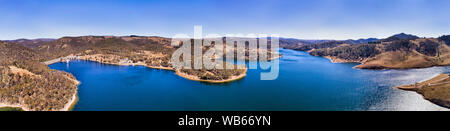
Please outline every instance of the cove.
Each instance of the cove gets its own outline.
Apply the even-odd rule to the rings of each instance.
[[[79,102],[74,106],[74,111],[248,111],[302,111],[315,110],[324,111],[381,110],[448,110],[423,99],[418,93],[399,90],[393,87],[418,82],[431,78],[437,74],[449,72],[450,67],[436,67],[420,69],[400,70],[365,70],[352,68],[357,63],[332,63],[326,58],[312,56],[305,52],[281,49],[280,53],[284,55],[280,59],[280,74],[276,80],[266,81],[260,80],[260,70],[248,70],[246,78],[228,83],[213,84],[191,81],[178,76],[172,71],[153,69],[141,66],[116,66],[87,61],[72,61],[68,63],[56,63],[48,66],[52,69],[60,70],[72,73],[81,83],[78,88]]]

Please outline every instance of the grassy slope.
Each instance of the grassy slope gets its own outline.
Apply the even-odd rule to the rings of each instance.
[[[67,56],[72,54],[83,56],[89,55],[99,56],[91,59],[99,62],[120,65],[121,61],[125,61],[129,60],[133,63],[145,64],[147,66],[168,68],[169,69],[174,67],[170,64],[171,56],[178,47],[170,46],[172,39],[159,37],[118,37],[96,36],[83,36],[81,37],[66,37],[41,45],[37,50],[42,53],[46,60],[50,60],[55,58]],[[185,70],[178,70],[187,74],[197,76],[202,80],[215,80],[219,81],[226,80],[234,76],[238,76],[246,72],[242,70],[230,70],[218,69],[208,70],[202,69],[200,70],[189,69]],[[207,50],[204,47],[204,52]]]
[[[410,85],[401,86],[396,88],[405,90],[414,91],[418,92],[418,93],[423,95],[425,99],[444,107],[450,108],[450,79],[449,74],[441,74],[429,80],[422,82]]]

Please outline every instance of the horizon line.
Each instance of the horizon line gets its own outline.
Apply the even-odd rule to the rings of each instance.
[[[71,35],[66,36],[56,37],[41,37],[29,38],[21,37],[23,38],[9,39],[1,39],[0,41],[11,41],[24,39],[27,40],[50,39],[54,39],[55,40],[67,37],[75,37],[94,36],[103,36],[122,37],[129,37],[133,36],[138,37],[158,37],[167,38],[171,38],[173,37],[168,37],[161,35],[141,35],[131,34],[129,35],[75,35],[69,36]],[[330,40],[341,41],[350,40],[369,39],[373,38],[378,39],[384,39],[395,35],[402,34],[412,35],[416,36],[420,38],[436,38],[447,35],[450,35],[450,34],[444,34],[437,36],[431,36],[425,37],[406,33],[403,32],[399,33],[395,33],[384,38],[370,37],[361,38],[339,39],[319,38],[304,38],[296,37],[280,36],[279,38],[287,39],[306,40]],[[242,38],[253,38],[251,37],[239,37]],[[220,37],[227,37],[224,35],[220,35]],[[263,38],[261,37],[255,37],[258,38]],[[190,37],[188,38],[192,38],[194,37]],[[206,38],[208,37],[204,37],[202,38]]]

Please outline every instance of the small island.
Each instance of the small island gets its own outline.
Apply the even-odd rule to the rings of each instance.
[[[430,101],[438,105],[448,108],[450,108],[450,74],[441,74],[437,76],[429,80],[428,80],[418,83],[396,87],[396,88],[409,91],[414,91],[422,95],[425,99]]]

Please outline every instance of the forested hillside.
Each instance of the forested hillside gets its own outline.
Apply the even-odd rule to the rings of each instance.
[[[46,60],[48,60],[71,55],[79,56],[86,60],[97,61],[102,63],[120,65],[141,65],[156,68],[174,70],[171,63],[171,59],[173,52],[180,47],[171,46],[171,39],[167,38],[159,37],[124,36],[122,37],[104,36],[84,36],[80,37],[65,37],[42,45],[37,48],[37,51],[41,53]],[[204,69],[184,69],[175,71],[181,72],[192,76],[199,80],[215,80],[219,81],[228,79],[245,73],[245,71],[241,69],[212,69],[208,70]],[[211,46],[203,48],[204,53]]]
[[[0,42],[0,103],[11,105],[18,105],[27,110],[61,110],[72,100],[77,88],[77,82],[71,74],[59,71],[52,70],[39,61],[43,59],[39,54],[32,50],[17,44],[12,44],[4,42]]]
[[[308,45],[304,45],[293,48],[290,48],[296,50],[307,51],[314,56],[321,56],[329,58],[336,62],[358,62],[362,64],[355,67],[357,68],[372,69],[397,68],[405,69],[408,68],[421,68],[435,66],[445,66],[450,65],[450,48],[448,47],[450,38],[448,36],[444,36],[437,38],[420,38],[416,36],[402,33],[402,34],[395,35],[385,39],[382,39],[376,42],[372,42],[357,44],[351,44],[345,41],[334,41]]]

